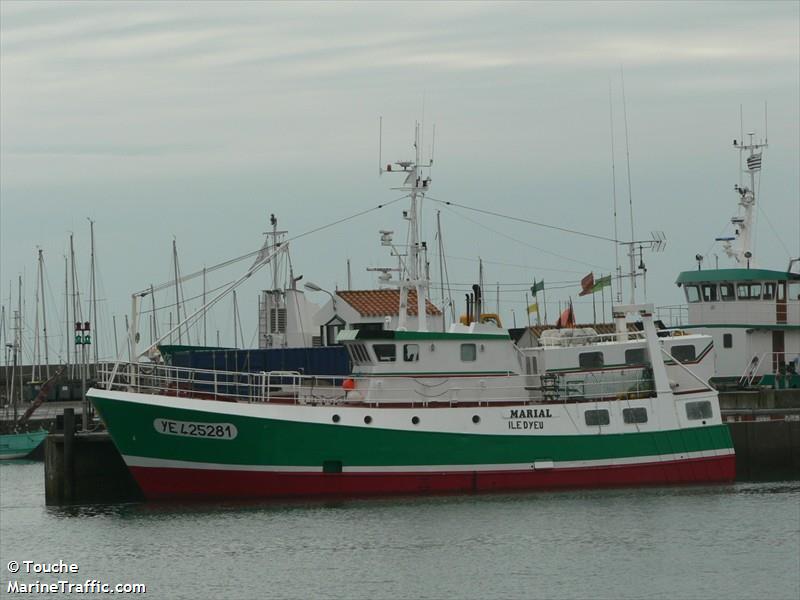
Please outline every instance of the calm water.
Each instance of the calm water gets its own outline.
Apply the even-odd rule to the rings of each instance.
[[[8,560],[64,561],[79,563],[78,575],[17,575],[19,582],[97,579],[107,583],[146,583],[149,598],[726,598],[800,598],[800,482],[744,483],[728,486],[343,501],[334,503],[226,504],[191,506],[138,504],[51,508],[44,506],[42,463],[0,464],[0,578],[4,596],[8,587]]]

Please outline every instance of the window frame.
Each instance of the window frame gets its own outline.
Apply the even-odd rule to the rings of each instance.
[[[732,333],[723,333],[723,348],[728,349],[729,349],[733,347],[733,338]]]
[[[397,344],[391,343],[384,343],[380,344],[372,344],[372,350],[378,363],[396,362],[397,356]],[[383,349],[387,349],[391,348],[393,350],[386,354],[382,354]]]
[[[697,284],[685,284],[684,287],[685,295],[688,303],[702,303],[702,296],[700,288]],[[692,299],[690,295],[690,290],[696,294],[696,299]]]
[[[646,348],[630,348],[625,350],[625,366],[633,366],[644,365],[648,364],[647,352]],[[629,357],[629,353],[634,353],[632,352],[641,353],[641,360],[631,360]]]
[[[585,352],[579,353],[578,357],[579,361],[579,368],[584,369],[593,369],[602,368],[605,366],[604,353],[601,351],[593,351],[589,352]],[[595,357],[599,356],[599,361],[593,361],[592,364],[584,364],[584,357]]]
[[[416,343],[411,343],[407,344],[403,344],[403,362],[418,362],[420,357],[420,345]],[[409,351],[412,347],[416,348],[416,351],[413,355],[413,358],[408,358],[412,355]]]
[[[721,283],[719,286],[719,294],[720,300],[724,302],[735,301],[736,299],[736,289],[733,283]],[[727,294],[723,293],[723,290],[727,290]]]
[[[700,286],[703,302],[716,302],[718,299],[718,290],[716,284],[709,283],[705,283]]]
[[[711,419],[713,416],[713,409],[710,401],[706,400],[700,400],[698,401],[687,402],[685,405],[685,412],[687,419],[693,421]]]
[[[762,283],[749,283],[741,282],[736,285],[737,297],[740,300],[760,300],[762,292]],[[752,294],[755,287],[758,290],[756,295]],[[742,293],[743,288],[747,290],[747,294],[746,295]]]
[[[610,425],[610,411],[607,409],[589,409],[584,411],[584,421],[587,426],[592,427],[601,427]],[[604,419],[599,418],[604,414]]]
[[[646,407],[631,407],[622,409],[623,417],[623,422],[626,424],[643,424],[648,422],[648,415]],[[643,420],[641,417],[643,415]]]
[[[670,347],[670,356],[676,361],[682,364],[693,362],[697,360],[697,351],[696,347],[692,344],[683,344],[681,345],[675,345]],[[677,350],[682,349],[688,349],[689,347],[691,350],[691,358],[677,356],[673,353]]]
[[[460,360],[463,362],[475,362],[477,359],[477,345],[474,343],[461,343],[460,346]],[[465,350],[471,348],[472,352],[472,356],[470,359],[469,357],[465,358]]]

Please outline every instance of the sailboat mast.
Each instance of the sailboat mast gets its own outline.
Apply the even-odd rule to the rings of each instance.
[[[90,228],[90,272],[91,276],[90,285],[90,291],[92,299],[90,307],[91,312],[90,317],[91,325],[94,330],[93,340],[94,358],[95,369],[97,369],[98,359],[98,341],[97,305],[96,284],[96,271],[95,250],[94,225],[94,221],[89,218]]]
[[[42,322],[43,330],[44,352],[45,368],[46,378],[50,379],[48,344],[46,314],[46,309],[44,287],[44,266],[43,251],[39,248],[39,286],[42,291],[41,295],[42,309]]]
[[[69,316],[69,274],[68,259],[67,255],[64,255],[64,261],[65,269],[64,273],[65,293],[65,320],[66,334],[64,339],[66,347],[66,371],[70,379],[72,377],[71,362],[71,354],[70,350],[72,330],[72,325]]]
[[[22,278],[20,274],[18,278],[18,305],[16,329],[16,336],[15,349],[17,357],[16,362],[19,368],[18,388],[19,392],[18,399],[14,406],[14,420],[17,421],[17,406],[23,401],[23,377],[22,354]]]
[[[34,338],[33,359],[32,363],[31,376],[34,381],[41,377],[41,347],[39,333],[39,311],[40,301],[39,303],[40,293],[39,285],[40,279],[39,274],[40,264],[39,257],[41,250],[37,248],[37,271],[35,279],[35,304],[34,327]]]

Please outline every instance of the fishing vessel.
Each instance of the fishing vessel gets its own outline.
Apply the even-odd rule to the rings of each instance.
[[[562,345],[565,351],[574,352],[579,367],[563,374],[536,368],[539,350],[518,348],[505,330],[480,322],[480,304],[465,324],[455,323],[446,331],[431,331],[425,303],[429,284],[422,262],[416,208],[432,182],[418,159],[390,164],[386,170],[403,174],[411,208],[403,213],[410,226],[403,271],[394,283],[400,290],[396,329],[342,329],[336,336],[350,356],[354,371],[347,378],[302,375],[296,372],[234,372],[180,368],[144,362],[106,365],[101,385],[87,392],[135,479],[148,499],[185,499],[404,494],[732,481],[736,459],[728,429],[722,422],[716,390],[670,353],[669,341],[658,336],[650,304],[618,305],[613,309],[619,332],[609,338]],[[630,337],[624,323],[632,315],[642,320],[642,334]],[[409,326],[409,299],[417,301],[415,327]],[[605,363],[604,353],[621,353],[622,364]],[[699,347],[710,342],[707,336],[683,336]],[[135,328],[131,327],[131,355],[137,357]],[[392,246],[390,232],[383,231],[382,244]]]
[[[740,154],[740,170],[747,182],[740,181],[734,188],[738,199],[738,212],[731,220],[733,234],[716,238],[732,265],[720,268],[718,259],[714,268],[703,267],[706,257],[696,254],[697,269],[680,272],[676,282],[683,290],[688,305],[670,315],[672,324],[682,329],[695,331],[712,336],[717,351],[715,380],[716,385],[763,386],[783,388],[800,388],[800,259],[789,259],[786,267],[769,269],[760,266],[754,245],[756,204],[764,150],[768,141],[754,141],[755,133],[748,133],[749,140],[734,140],[733,146]]]

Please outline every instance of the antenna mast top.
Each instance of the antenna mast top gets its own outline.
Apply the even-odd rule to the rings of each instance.
[[[735,259],[737,263],[745,264],[749,267],[754,264],[753,240],[755,217],[755,175],[761,171],[763,149],[768,147],[766,137],[762,140],[754,140],[756,133],[751,131],[744,134],[749,138],[748,142],[743,139],[733,140],[733,147],[739,151],[740,157],[740,183],[734,186],[734,190],[739,194],[739,209],[737,215],[731,218],[735,233],[733,237],[716,238],[716,241],[722,241],[725,253],[731,258]],[[741,174],[747,174],[750,178],[749,187],[742,184]],[[765,114],[765,128],[766,126],[766,112]]]
[[[385,168],[380,167],[380,173],[406,173],[402,186],[393,189],[407,192],[410,199],[410,208],[403,213],[404,218],[409,221],[409,230],[408,249],[404,266],[398,281],[383,281],[400,286],[400,299],[398,329],[403,331],[407,326],[407,302],[409,289],[416,289],[417,299],[418,331],[427,331],[426,301],[430,282],[427,278],[425,269],[422,263],[425,243],[420,241],[420,231],[418,213],[418,207],[431,185],[430,169],[433,163],[432,157],[425,162],[421,162],[420,125],[418,121],[415,125],[414,144],[415,156],[414,160],[403,160],[387,164]],[[403,254],[394,251],[402,259]]]

